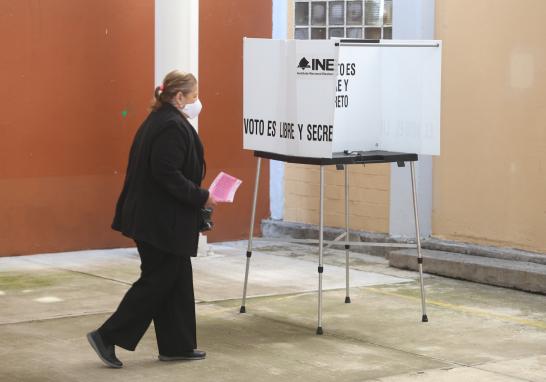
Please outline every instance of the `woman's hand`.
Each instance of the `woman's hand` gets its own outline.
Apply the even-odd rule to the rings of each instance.
[[[209,193],[209,197],[206,203],[205,204],[205,208],[207,208],[214,209],[214,208],[217,204],[217,202],[215,198],[210,194]]]

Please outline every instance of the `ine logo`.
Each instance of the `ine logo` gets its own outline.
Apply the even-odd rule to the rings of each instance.
[[[335,59],[322,59],[312,58],[310,62],[306,57],[302,57],[298,63],[297,68],[299,69],[298,74],[323,75],[330,75],[334,74],[335,63]],[[305,69],[311,69],[306,72]]]
[[[307,69],[305,68],[310,68],[309,62],[304,56],[300,61],[298,65],[298,68],[301,68],[303,70]]]

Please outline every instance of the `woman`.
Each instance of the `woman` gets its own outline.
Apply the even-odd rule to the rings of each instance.
[[[206,354],[196,349],[196,331],[191,256],[196,256],[202,207],[213,208],[216,202],[206,189],[200,187],[205,170],[204,151],[199,137],[187,119],[187,115],[196,115],[196,109],[200,110],[196,78],[191,74],[173,70],[166,75],[162,85],[156,88],[152,110],[137,132],[131,148],[125,182],[117,205],[112,228],[135,240],[141,260],[141,276],[126,293],[117,310],[99,329],[88,334],[87,338],[101,360],[110,367],[119,368],[123,366],[115,354],[115,345],[133,351],[153,319],[159,351],[159,359],[163,361],[204,359]]]

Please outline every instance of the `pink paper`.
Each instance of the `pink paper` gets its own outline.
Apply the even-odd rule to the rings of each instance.
[[[211,185],[209,189],[210,194],[219,202],[233,202],[234,197],[236,192],[242,181],[223,172],[220,172],[214,180]]]

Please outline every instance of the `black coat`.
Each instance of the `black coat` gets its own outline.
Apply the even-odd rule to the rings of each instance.
[[[208,200],[209,191],[200,187],[204,172],[204,150],[198,135],[183,115],[173,105],[165,104],[156,111],[152,111],[137,131],[131,148],[125,182],[117,204],[112,228],[135,240],[145,242],[157,248],[176,255],[195,256],[197,251],[200,216],[200,210]]]

